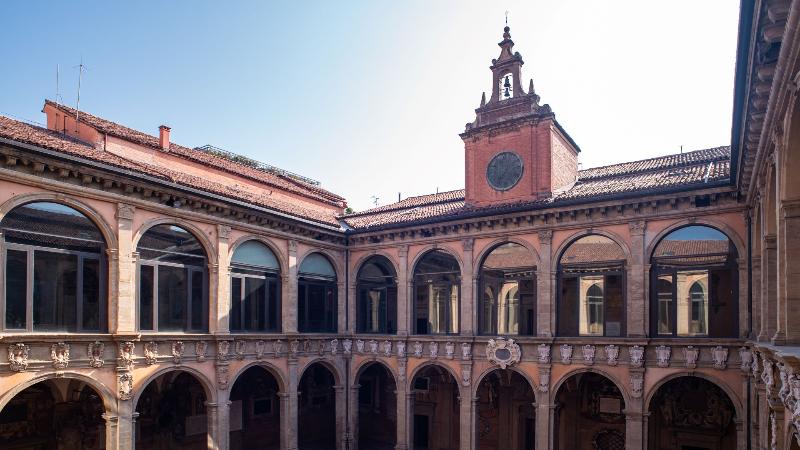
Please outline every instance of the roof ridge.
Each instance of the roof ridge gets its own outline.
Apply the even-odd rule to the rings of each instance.
[[[404,202],[429,196],[433,197],[452,193],[463,192],[464,188],[434,193],[408,197],[400,201],[377,207],[372,208],[362,211],[342,215],[338,217],[345,219],[347,218],[358,217],[364,215],[373,214],[377,212],[389,212],[394,211],[434,205],[444,203],[463,200],[464,194],[460,195],[462,197],[433,199],[430,201],[417,204],[403,205],[401,204]]]
[[[692,161],[681,161],[668,165],[663,165],[656,167],[635,169],[619,172],[593,175],[585,178],[581,176],[584,173],[595,171],[599,172],[605,169],[630,165],[640,164],[672,157],[678,157],[705,152],[720,150],[726,150],[730,152],[730,145],[725,145],[700,149],[679,153],[673,153],[665,155],[638,160],[600,166],[584,169],[578,171],[578,181],[589,180],[596,180],[605,178],[618,177],[631,174],[640,174],[674,168],[696,165],[702,161],[709,162],[717,161],[725,158],[725,155],[715,156],[710,156]]]

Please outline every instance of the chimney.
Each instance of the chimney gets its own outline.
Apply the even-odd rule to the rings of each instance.
[[[161,148],[165,150],[169,150],[170,144],[170,127],[162,124],[159,128],[159,143]]]

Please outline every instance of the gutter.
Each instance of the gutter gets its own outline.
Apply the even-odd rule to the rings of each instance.
[[[741,148],[744,133],[743,120],[745,116],[745,109],[747,108],[746,95],[748,88],[749,75],[747,71],[749,65],[754,9],[755,11],[755,0],[741,0],[740,5],[737,52],[735,70],[735,78],[733,102],[731,146],[731,184],[738,184],[740,159],[743,155]]]

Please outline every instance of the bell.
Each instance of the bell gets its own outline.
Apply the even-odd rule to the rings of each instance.
[[[504,86],[504,96],[505,98],[509,98],[511,96],[510,92],[511,88],[510,76],[506,76],[504,79],[503,88]]]
[[[505,87],[504,90],[504,97],[508,98],[509,96],[510,98],[510,89],[509,87]]]
[[[509,76],[506,76],[504,82],[504,88],[506,88],[507,89],[511,87],[510,78]]]

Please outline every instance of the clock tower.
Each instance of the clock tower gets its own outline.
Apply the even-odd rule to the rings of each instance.
[[[549,198],[553,193],[571,186],[576,181],[579,148],[557,121],[549,105],[540,105],[531,79],[527,94],[521,87],[521,67],[524,63],[519,52],[513,52],[514,45],[510,35],[510,28],[506,25],[500,47],[500,56],[492,61],[490,68],[493,76],[492,93],[488,101],[484,92],[474,121],[467,124],[464,132],[460,135],[465,144],[465,198],[468,205],[482,206],[499,203],[514,203],[534,201]]]

